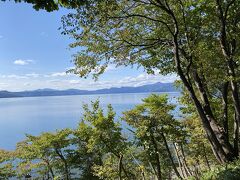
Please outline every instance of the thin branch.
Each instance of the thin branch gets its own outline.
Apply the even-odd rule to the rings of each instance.
[[[224,19],[226,20],[228,12],[228,11],[231,5],[233,5],[235,2],[235,0],[233,0],[229,2],[226,7],[224,15]]]
[[[124,39],[123,38],[123,42],[124,42],[132,46],[139,47],[145,47],[143,46],[147,47],[145,46],[150,47],[151,47],[156,45],[162,42],[165,42],[160,40],[159,40],[149,44],[133,44],[133,43],[128,41]]]
[[[167,23],[161,20],[152,18],[141,14],[128,14],[124,16],[111,16],[108,18],[124,19],[134,17],[139,17],[143,18],[156,22],[161,23],[166,26],[170,33],[173,35],[173,33],[171,29]]]

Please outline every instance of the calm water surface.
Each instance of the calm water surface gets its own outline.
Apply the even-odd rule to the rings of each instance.
[[[96,95],[63,96],[49,97],[38,97],[20,98],[16,98],[0,99],[0,149],[14,149],[16,143],[24,139],[26,133],[28,134],[37,135],[41,133],[41,132],[52,131],[63,128],[75,128],[79,121],[82,114],[82,105],[89,102],[99,99],[102,106],[105,107],[109,104],[112,104],[113,108],[117,113],[117,117],[119,117],[123,111],[128,110],[134,107],[134,105],[141,103],[141,100],[149,95],[149,93],[133,93],[129,94],[118,94]],[[176,103],[176,98],[179,97],[179,93],[168,93],[171,102]]]

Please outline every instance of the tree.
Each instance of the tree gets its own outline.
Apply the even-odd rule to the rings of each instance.
[[[72,152],[72,158],[71,162],[75,168],[81,172],[79,175],[80,179],[84,180],[85,179],[94,180],[98,180],[99,178],[98,176],[94,175],[95,172],[93,168],[94,166],[103,164],[102,159],[102,155],[100,152],[94,151],[89,151],[88,144],[91,138],[93,132],[91,127],[89,125],[82,121],[83,122],[80,122],[76,130],[73,131],[72,145],[75,147],[75,151]]]
[[[23,177],[32,170],[34,170],[36,175],[38,174],[49,179],[53,179],[60,175],[66,179],[70,179],[71,175],[70,171],[70,167],[68,157],[68,152],[70,149],[70,143],[69,136],[71,132],[69,129],[65,129],[52,133],[43,133],[39,136],[27,135],[27,139],[17,144],[16,154],[15,158],[19,160],[18,166],[19,172],[18,176]]]
[[[138,140],[138,145],[143,148],[146,152],[146,157],[150,157],[149,160],[155,170],[158,179],[164,179],[168,176],[162,177],[162,174],[164,166],[167,167],[165,171],[167,170],[167,175],[172,168],[175,174],[180,178],[182,178],[180,174],[177,169],[176,163],[174,160],[174,156],[171,151],[170,144],[172,143],[176,143],[178,138],[182,143],[183,131],[180,122],[176,121],[170,113],[174,110],[174,106],[168,103],[168,99],[166,95],[157,95],[153,94],[143,100],[143,104],[137,106],[132,110],[128,111],[124,113],[124,118],[129,125],[135,129],[135,135]],[[162,166],[162,161],[165,161]]]
[[[10,178],[15,176],[16,172],[15,173],[13,162],[14,164],[14,152],[12,151],[8,151],[0,149],[0,165],[1,163],[0,170],[0,177],[1,179],[5,179]]]
[[[211,148],[209,144],[207,142],[207,138],[205,133],[202,127],[201,126],[200,122],[197,118],[199,117],[196,117],[191,116],[186,118],[183,121],[184,126],[186,127],[186,131],[187,131],[189,135],[188,138],[188,142],[184,145],[187,150],[187,160],[190,166],[194,168],[195,176],[202,174],[200,173],[203,169],[203,171],[207,170],[211,170],[211,166],[218,164],[213,155],[211,152]],[[179,148],[180,150],[179,151],[181,152],[181,148]]]
[[[221,0],[201,1],[189,0],[185,1],[181,0],[135,0],[131,1],[123,0],[117,1],[113,0],[109,1],[104,0],[99,2],[93,1],[88,1],[88,5],[84,5],[76,9],[76,12],[71,13],[63,18],[63,33],[72,37],[76,40],[69,46],[73,48],[82,47],[80,52],[74,55],[75,68],[69,71],[84,77],[87,76],[91,71],[95,79],[102,74],[109,64],[115,64],[116,66],[136,64],[143,67],[149,73],[153,73],[155,69],[162,74],[177,73],[190,97],[193,104],[197,111],[216,158],[222,163],[233,160],[238,157],[238,139],[239,123],[240,119],[239,114],[240,108],[239,103],[238,78],[239,70],[238,66],[239,62],[239,38],[238,34],[239,30],[239,0],[233,0],[225,1]],[[230,115],[227,110],[230,106],[234,106],[235,120],[235,143],[229,141],[226,129]],[[217,99],[221,99],[223,111],[219,114],[215,112],[214,105]],[[231,91],[231,102],[228,98]]]
[[[100,106],[99,101],[92,102],[91,106],[84,105],[84,112],[78,127],[74,130],[68,129],[58,130],[54,132],[46,132],[37,136],[27,135],[25,140],[18,143],[15,151],[10,151],[0,150],[0,179],[17,178],[24,178],[27,174],[31,174],[35,179],[87,179],[91,180],[108,179],[140,179],[144,180],[153,179],[170,179],[178,177],[180,179],[191,178],[200,179],[206,177],[220,177],[226,174],[226,177],[238,177],[237,168],[239,165],[239,160],[219,167],[211,152],[210,144],[207,144],[207,137],[193,108],[193,104],[183,107],[182,111],[188,115],[180,120],[173,117],[175,106],[169,103],[166,95],[159,95],[153,94],[143,100],[143,103],[138,105],[132,109],[125,112],[121,119],[127,123],[128,137],[122,132],[120,124],[115,118],[115,113],[110,105],[105,112]],[[230,128],[229,135],[233,134],[234,131]],[[189,97],[183,98],[187,102]],[[234,107],[230,108],[234,111]]]
[[[72,8],[76,8],[88,2],[84,0],[13,0],[17,3],[24,2],[24,3],[28,3],[32,4],[34,9],[37,10],[43,9],[49,12],[57,10],[59,10],[60,7]],[[0,0],[3,1],[7,1],[5,0]]]
[[[100,173],[103,169],[107,167],[108,161],[111,159],[117,163],[117,169],[115,169],[111,166],[117,174],[118,179],[122,179],[123,177],[128,178],[131,174],[124,163],[124,155],[127,148],[128,144],[126,140],[122,135],[120,125],[119,123],[114,122],[115,113],[110,105],[108,106],[107,115],[104,115],[103,110],[100,106],[98,101],[91,103],[91,108],[88,107],[88,105],[84,105],[84,114],[81,124],[80,122],[80,127],[78,135],[80,138],[89,137],[86,145],[89,152],[96,153],[94,154],[99,154],[102,162],[102,164],[95,164],[94,170],[97,170],[96,175],[101,176],[109,177],[112,173],[106,174],[102,172]],[[112,170],[108,167],[108,170],[103,172],[108,172]],[[85,128],[85,131],[80,130]],[[113,176],[116,175],[114,172]]]

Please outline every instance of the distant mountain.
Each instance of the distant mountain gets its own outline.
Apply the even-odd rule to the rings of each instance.
[[[13,93],[14,92],[4,91],[0,91],[0,98],[9,98],[18,97],[22,97],[20,96],[19,96]]]
[[[89,94],[90,91],[84,90],[71,89],[67,90],[62,90],[46,89],[39,89],[41,90],[27,91],[17,92],[13,92],[15,96],[16,95],[22,97],[28,97],[45,96],[59,96],[72,95],[76,95]]]
[[[162,83],[158,82],[158,83],[146,85],[135,87],[126,87],[114,88],[104,89],[96,90],[95,92],[98,94],[104,94],[121,93],[133,93],[150,92],[174,92],[178,90],[174,87],[173,83]]]
[[[4,91],[0,91],[0,98],[20,97],[28,97],[47,96],[57,96],[76,95],[99,94],[107,94],[126,93],[135,93],[154,92],[175,92],[180,91],[174,87],[173,83],[162,83],[158,82],[158,83],[146,85],[135,87],[126,87],[114,88],[95,90],[91,91],[85,90],[71,89],[65,90],[45,89],[39,89],[31,91],[14,92]]]

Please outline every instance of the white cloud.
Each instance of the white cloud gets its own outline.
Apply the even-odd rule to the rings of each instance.
[[[28,73],[30,74],[26,74],[25,76],[35,78],[40,77],[42,75],[35,73]]]
[[[46,74],[38,74],[34,72],[32,73],[24,74],[20,75],[16,74],[4,75],[0,75],[0,80],[2,84],[0,84],[0,89],[4,89],[12,91],[32,90],[44,88],[63,89],[69,89],[74,88],[76,89],[89,90],[101,89],[105,88],[129,86],[134,87],[148,84],[152,84],[158,82],[166,83],[173,82],[178,78],[176,74],[169,75],[167,76],[147,74],[148,73],[142,73],[136,76],[126,76],[122,78],[118,79],[114,78],[110,78],[109,80],[101,80],[95,81],[90,78],[86,79],[80,79],[79,77],[72,75],[68,75],[64,72],[58,72]]]
[[[40,74],[33,72],[32,73],[22,74],[21,75],[17,74],[4,74],[6,75],[0,74],[0,78],[4,78],[19,79],[31,79],[36,78],[34,79],[41,78],[55,78],[57,77],[62,78],[60,77],[64,78],[66,76],[71,76],[69,75],[64,72],[59,72],[47,74]]]
[[[0,90],[6,90],[6,89],[9,85],[6,83],[0,83]]]
[[[173,82],[179,78],[175,75],[177,74],[173,74],[165,76],[157,74],[156,75],[152,74],[143,73],[135,77],[126,77],[118,81],[119,86],[120,85],[129,86],[139,86],[153,83],[160,82],[165,83],[169,83]]]
[[[72,84],[79,84],[81,82],[78,80],[70,80],[69,83]]]
[[[13,75],[8,75],[7,78],[11,78],[20,79],[26,79],[26,77],[24,76],[12,74]]]
[[[9,79],[27,79],[27,77],[23,75],[9,74],[11,75],[0,75],[0,78]]]
[[[4,36],[0,35],[0,39],[4,38],[2,37]]]
[[[13,63],[16,65],[26,65],[30,64],[34,62],[33,60],[27,60],[17,59],[19,60],[15,60]]]
[[[103,81],[104,80],[95,81],[83,79],[76,78],[68,80],[62,81],[58,81],[58,85],[61,84],[65,84],[65,87],[71,88],[86,89],[90,89],[88,90],[116,87],[130,86],[133,87],[140,86],[144,85],[151,84],[159,82],[166,83],[171,83],[178,79],[178,77],[174,74],[166,76],[158,75],[151,75],[144,73],[143,73],[136,76],[135,77],[131,76],[125,77],[121,79],[117,80],[113,80]]]
[[[31,86],[31,83],[27,82],[27,83],[22,84],[25,86]]]
[[[64,77],[68,75],[66,72],[54,72],[54,73],[42,75],[45,77]]]

